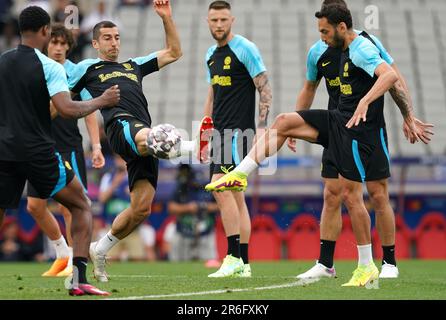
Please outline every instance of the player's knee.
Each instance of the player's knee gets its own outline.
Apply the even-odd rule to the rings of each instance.
[[[348,189],[346,189],[342,191],[342,201],[343,201],[345,205],[349,210],[358,206],[362,201],[362,193],[360,196],[358,193]]]
[[[40,203],[36,203],[32,201],[28,201],[27,207],[27,211],[36,219],[41,218],[46,213],[46,209],[45,206],[41,205]]]
[[[327,186],[324,190],[324,203],[329,206],[331,207],[335,207],[336,208],[340,206],[342,199],[342,193],[340,188],[328,187]]]
[[[136,203],[133,203],[132,205],[133,217],[135,220],[142,221],[149,217],[151,212],[151,203],[149,202],[140,201]]]
[[[289,117],[288,114],[284,113],[282,113],[277,116],[273,125],[272,128],[276,129],[279,134],[283,133],[287,131],[289,127],[288,121]]]
[[[376,191],[371,193],[370,194],[370,198],[372,202],[374,207],[375,207],[375,211],[379,212],[383,211],[389,202],[389,198],[386,192],[380,191]]]

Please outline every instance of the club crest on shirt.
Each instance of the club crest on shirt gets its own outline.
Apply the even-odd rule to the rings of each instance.
[[[127,71],[132,71],[135,69],[133,69],[131,64],[127,63],[124,63],[123,66],[126,70]]]
[[[349,77],[349,72],[348,74],[349,68],[349,64],[347,61],[344,66],[344,72],[343,76],[345,77]]]
[[[230,56],[227,56],[224,61],[224,65],[225,64],[223,69],[226,70],[230,70],[231,68],[231,66],[232,60]]]

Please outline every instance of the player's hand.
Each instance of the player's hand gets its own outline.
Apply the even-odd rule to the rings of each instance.
[[[428,145],[431,140],[432,135],[435,133],[431,129],[435,126],[432,124],[427,124],[418,119],[414,117],[409,117],[404,120],[403,127],[403,131],[406,138],[411,144],[421,141]]]
[[[346,127],[350,129],[354,126],[358,126],[359,125],[361,121],[366,122],[366,117],[369,105],[361,100],[357,107],[355,112],[353,116],[346,125]]]
[[[92,154],[92,167],[96,169],[100,169],[104,167],[105,163],[105,159],[100,149],[93,149]]]
[[[154,9],[158,15],[162,18],[166,17],[170,17],[172,16],[172,12],[171,5],[169,0],[153,0],[153,5]]]
[[[290,150],[295,153],[297,152],[297,148],[296,146],[297,142],[296,139],[292,138],[288,138],[287,143],[287,145]]]
[[[113,107],[117,105],[119,103],[120,99],[120,90],[118,85],[115,85],[106,90],[101,96],[104,102],[102,103],[103,107]]]

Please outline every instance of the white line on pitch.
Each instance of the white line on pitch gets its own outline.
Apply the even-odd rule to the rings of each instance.
[[[242,288],[219,290],[198,292],[180,293],[173,294],[155,295],[138,296],[118,298],[110,298],[105,300],[135,300],[150,299],[173,298],[193,296],[210,295],[238,292],[260,291],[267,290],[280,289],[293,287],[304,286],[316,281],[318,280],[311,280],[301,281],[302,280],[286,284],[261,287],[253,288],[248,288],[242,289]]]
[[[201,276],[196,276],[178,275],[174,276],[168,275],[111,275],[110,278],[161,278],[201,278]],[[254,276],[256,277],[252,277],[252,279],[293,279],[296,277],[294,276],[285,277],[287,276],[280,277],[276,276]]]

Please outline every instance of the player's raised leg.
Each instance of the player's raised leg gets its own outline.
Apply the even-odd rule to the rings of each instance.
[[[94,264],[94,275],[97,280],[101,282],[106,282],[109,280],[105,269],[106,263],[106,256],[113,246],[126,237],[132,232],[150,215],[151,207],[155,193],[155,187],[147,180],[137,180],[130,194],[131,196],[131,206],[119,214],[114,220],[110,231],[102,238],[90,245],[90,257]]]
[[[259,138],[249,153],[237,167],[230,173],[211,183],[206,186],[206,191],[225,191],[229,190],[240,191],[245,191],[247,187],[247,176],[257,169],[260,163],[267,158],[277,153],[289,137],[305,140],[311,142],[318,142],[319,132],[316,128],[306,123],[299,113],[289,113],[279,115],[276,119],[271,128],[266,130],[265,134]],[[321,110],[306,111],[312,114],[319,118],[320,116],[328,119],[328,112]]]

